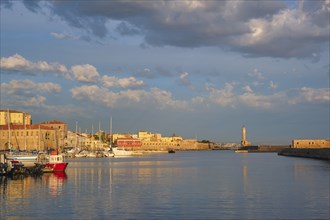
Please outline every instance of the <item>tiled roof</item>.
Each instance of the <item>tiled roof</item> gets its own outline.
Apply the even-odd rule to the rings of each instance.
[[[54,121],[43,122],[39,124],[67,124],[65,122],[57,121],[54,120]]]
[[[43,130],[53,130],[53,128],[50,128],[50,127],[39,124],[35,124],[31,125],[10,125],[10,129],[12,130],[16,130],[33,129],[39,129],[39,128]],[[0,125],[0,130],[8,130],[8,125]]]

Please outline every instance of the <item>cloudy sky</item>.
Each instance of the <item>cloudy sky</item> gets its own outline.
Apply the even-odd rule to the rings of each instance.
[[[114,133],[135,133],[140,129],[169,136],[174,133],[185,138],[205,139],[222,142],[239,142],[241,138],[241,126],[246,125],[248,139],[254,144],[290,144],[292,139],[329,139],[329,32],[330,0],[297,1],[293,0],[243,1],[197,1],[184,0],[160,1],[131,0],[101,1],[35,1],[1,0],[1,109],[13,109],[25,111],[32,115],[33,123],[54,120],[67,121],[71,130],[75,130],[76,122],[82,131],[96,130],[100,124],[102,130],[109,130],[109,121],[112,116]]]

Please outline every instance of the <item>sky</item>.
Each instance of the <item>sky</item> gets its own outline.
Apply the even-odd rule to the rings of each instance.
[[[329,60],[330,0],[285,0],[249,1],[177,0],[165,1],[159,0],[149,1],[145,0],[85,1],[1,0],[0,42],[1,92],[1,109],[13,109],[31,113],[33,123],[56,120],[68,123],[69,129],[74,131],[77,125],[80,132],[94,132],[100,128],[109,132],[111,117],[113,133],[136,133],[143,130],[168,136],[175,134],[187,139],[209,140],[217,142],[240,142],[242,125],[246,127],[248,140],[255,144],[291,144],[292,139],[329,139],[329,103],[330,99],[329,82]]]

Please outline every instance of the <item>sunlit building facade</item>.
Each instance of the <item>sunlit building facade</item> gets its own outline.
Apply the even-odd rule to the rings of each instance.
[[[0,110],[0,125],[6,125],[10,124],[15,125],[28,125],[32,124],[31,115],[25,112],[14,110]]]

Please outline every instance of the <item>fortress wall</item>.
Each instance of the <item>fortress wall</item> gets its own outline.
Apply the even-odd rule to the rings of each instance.
[[[330,148],[330,140],[309,140],[305,139],[307,140],[292,140],[292,148]]]

